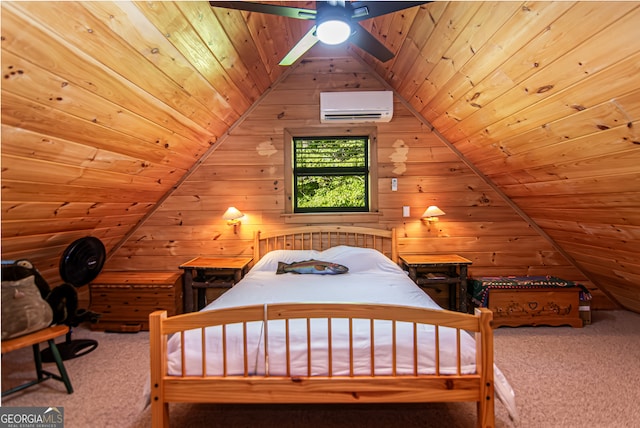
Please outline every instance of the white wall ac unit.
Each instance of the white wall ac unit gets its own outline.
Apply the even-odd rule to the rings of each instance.
[[[320,92],[320,118],[322,123],[349,123],[372,122],[388,122],[392,119],[393,113],[393,91],[360,91],[356,92]]]

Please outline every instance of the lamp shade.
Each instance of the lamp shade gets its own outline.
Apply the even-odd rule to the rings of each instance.
[[[234,207],[229,207],[222,216],[224,220],[231,221],[236,220],[244,216],[244,214]]]
[[[336,45],[342,43],[348,39],[351,34],[351,28],[349,23],[350,17],[343,6],[331,5],[327,3],[318,11],[318,15],[316,31],[316,37],[322,42],[331,45]]]
[[[348,23],[339,19],[331,19],[333,20],[328,20],[321,23],[317,26],[316,35],[321,42],[331,45],[336,45],[342,43],[347,40],[351,32],[351,29]]]
[[[446,214],[441,209],[436,206],[429,206],[425,211],[422,216],[422,218],[433,218]]]

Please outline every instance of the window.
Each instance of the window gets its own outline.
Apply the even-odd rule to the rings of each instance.
[[[306,214],[313,213],[322,215],[337,214],[359,214],[377,212],[377,183],[376,174],[372,169],[376,166],[375,128],[369,127],[347,129],[335,128],[320,130],[316,128],[297,130],[286,130],[285,135],[286,158],[285,163],[287,206],[284,212],[295,214]]]
[[[369,211],[369,187],[368,136],[358,136],[354,137],[293,137],[293,180],[294,212],[330,212]]]

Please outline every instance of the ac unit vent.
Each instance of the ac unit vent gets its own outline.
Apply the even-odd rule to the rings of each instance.
[[[392,119],[393,113],[393,93],[390,91],[361,91],[357,92],[324,92],[320,94],[320,110],[322,123],[340,123],[381,122],[388,122]]]

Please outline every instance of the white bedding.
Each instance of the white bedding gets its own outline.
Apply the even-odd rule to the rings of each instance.
[[[344,246],[338,246],[321,252],[309,250],[276,250],[265,255],[238,284],[202,310],[259,304],[308,302],[313,303],[378,303],[441,309],[434,301],[408,278],[407,274],[389,259],[376,250]],[[341,275],[287,274],[275,275],[278,261],[290,263],[310,259],[337,263],[349,267],[349,272]],[[350,370],[348,362],[348,320],[334,319],[332,323],[332,375],[348,375]],[[270,321],[268,328],[269,375],[286,375],[284,321]],[[291,376],[307,376],[306,321],[293,319],[290,323],[291,345]],[[328,375],[327,320],[313,320],[311,326],[312,375]],[[369,320],[356,320],[354,322],[354,374],[370,374],[371,369]],[[397,357],[396,374],[412,374],[414,369],[413,324],[398,322],[396,334]],[[391,339],[391,322],[375,321],[375,374],[392,374]],[[265,374],[263,322],[254,322],[247,325],[247,353],[249,357],[249,374]],[[244,374],[242,330],[240,325],[227,327],[227,375]],[[440,374],[457,374],[455,329],[440,328]],[[223,373],[221,327],[211,327],[206,332],[207,366],[207,375],[218,375]],[[185,332],[186,354],[186,375],[202,375],[201,331]],[[434,326],[418,325],[418,373],[430,374],[435,372],[435,350],[420,345],[421,339],[434,337]],[[460,338],[462,353],[461,373],[475,373],[475,340],[463,331]],[[175,335],[168,342],[168,368],[170,376],[182,374],[179,336]],[[513,392],[502,374],[496,369],[496,392],[504,403],[506,393],[513,401]],[[515,406],[508,405],[511,414],[515,419]],[[434,339],[427,339],[423,343],[432,343]]]

